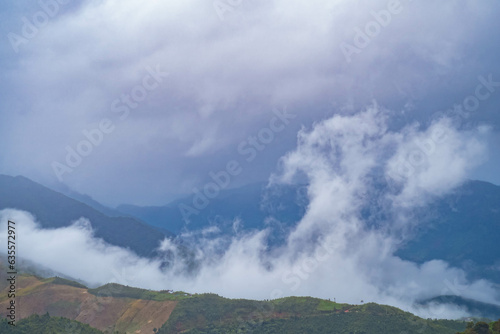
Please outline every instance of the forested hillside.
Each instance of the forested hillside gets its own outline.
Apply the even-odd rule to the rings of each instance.
[[[60,317],[51,317],[48,313],[41,316],[36,314],[20,321],[14,326],[9,325],[5,319],[0,320],[0,334],[67,334],[71,333],[86,334],[103,334],[103,332],[80,322]],[[121,334],[123,333],[116,332],[112,334]]]
[[[292,297],[268,301],[234,300],[227,299],[211,294],[204,294],[180,301],[167,322],[159,331],[160,334],[186,333],[191,334],[253,333],[272,334],[284,333],[289,334],[315,333],[319,334],[334,333],[398,334],[402,333],[445,334],[453,334],[465,328],[465,322],[442,320],[425,320],[393,307],[371,303],[360,305],[339,304],[330,301],[307,297]]]
[[[475,323],[471,322],[467,324],[467,327],[465,331],[461,333],[456,333],[459,334],[500,334],[500,319],[497,321],[489,323],[483,322],[477,322]]]
[[[162,334],[185,333],[191,334],[248,333],[328,333],[340,333],[399,334],[403,332],[410,334],[454,334],[467,328],[464,321],[426,320],[393,307],[371,303],[356,305],[337,303],[332,301],[308,297],[289,297],[278,299],[261,301],[240,299],[227,299],[214,294],[191,294],[179,291],[154,291],[130,287],[112,283],[91,290],[81,284],[60,278],[42,278],[22,273],[18,278],[17,302],[23,307],[18,308],[16,333],[4,320],[1,324],[0,333],[82,334],[107,332],[134,333],[151,333],[156,332]],[[8,299],[5,286],[0,301],[0,315],[5,320]],[[67,331],[68,327],[75,328],[77,332]]]

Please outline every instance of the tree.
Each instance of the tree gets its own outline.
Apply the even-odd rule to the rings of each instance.
[[[480,334],[490,334],[489,325],[485,322],[478,322],[474,325],[473,329],[475,333]]]
[[[500,318],[499,320],[493,323],[492,325],[492,329],[494,334],[500,334]]]

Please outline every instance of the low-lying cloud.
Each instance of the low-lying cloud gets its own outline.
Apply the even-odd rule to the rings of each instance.
[[[486,150],[484,138],[489,129],[457,130],[447,118],[436,119],[428,128],[414,123],[395,132],[386,125],[391,113],[375,105],[353,115],[336,115],[299,132],[296,149],[282,157],[279,171],[271,177],[271,183],[290,183],[307,180],[309,204],[306,212],[283,246],[269,250],[267,243],[268,229],[231,237],[209,237],[217,231],[208,231],[194,249],[194,258],[201,264],[195,273],[187,273],[187,266],[174,241],[164,239],[159,250],[174,256],[170,267],[162,266],[162,259],[147,259],[139,257],[128,250],[107,244],[93,236],[91,222],[82,219],[68,227],[53,229],[41,229],[35,218],[28,213],[10,209],[0,211],[2,233],[6,233],[6,219],[17,221],[19,256],[89,284],[96,285],[112,282],[154,289],[171,289],[192,292],[214,292],[229,297],[268,299],[292,295],[308,295],[352,303],[373,301],[397,306],[423,316],[435,318],[464,316],[467,312],[459,308],[434,305],[425,308],[414,305],[417,301],[441,295],[455,295],[500,305],[500,293],[493,284],[484,280],[468,281],[464,270],[451,267],[444,261],[434,260],[419,265],[396,257],[394,253],[416,223],[407,218],[412,209],[420,207],[438,197],[451,191],[465,180],[469,171],[482,161]],[[376,226],[369,225],[369,219],[360,213],[368,206],[376,206],[387,217]],[[5,249],[4,239],[0,249]]]

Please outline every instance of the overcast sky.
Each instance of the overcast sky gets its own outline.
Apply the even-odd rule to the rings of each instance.
[[[387,126],[396,131],[415,122],[424,130],[444,113],[453,118],[455,129],[466,131],[480,127],[487,145],[477,165],[464,176],[500,184],[500,66],[499,61],[500,3],[495,0],[443,1],[263,0],[218,1],[194,0],[170,1],[104,0],[44,0],[0,3],[0,173],[25,176],[56,189],[70,188],[113,206],[121,203],[163,204],[178,194],[186,194],[210,180],[209,173],[224,170],[229,160],[239,162],[243,171],[232,178],[231,187],[266,179],[276,170],[280,157],[297,148],[297,133],[304,126],[306,130],[336,114],[354,115],[375,104],[386,111]],[[254,149],[248,136],[258,136]],[[68,159],[68,150],[77,152]]]

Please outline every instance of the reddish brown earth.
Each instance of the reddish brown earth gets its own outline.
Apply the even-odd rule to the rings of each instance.
[[[90,294],[87,289],[64,285],[50,283],[50,280],[44,280],[31,276],[17,276],[16,313],[17,321],[33,314],[44,314],[48,311],[51,316],[60,316],[86,323],[98,329],[112,331],[116,330],[128,333],[152,333],[154,328],[160,328],[168,319],[176,305],[177,301],[156,301],[126,298],[100,297]],[[0,316],[5,317],[9,300],[7,296],[7,288],[3,288],[0,298]]]

